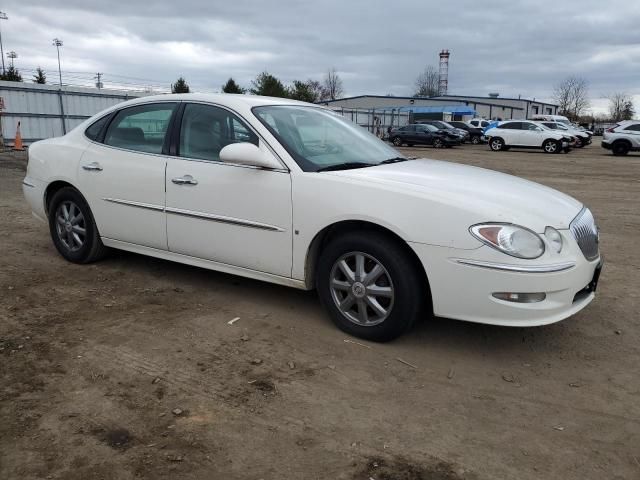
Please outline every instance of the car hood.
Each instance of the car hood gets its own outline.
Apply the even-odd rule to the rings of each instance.
[[[554,189],[510,175],[486,169],[449,162],[426,159],[419,159],[402,162],[358,169],[331,172],[331,174],[352,180],[373,183],[427,200],[435,208],[438,203],[461,213],[462,220],[470,225],[483,222],[502,222],[518,224],[542,233],[547,225],[566,230],[583,206],[579,201]]]

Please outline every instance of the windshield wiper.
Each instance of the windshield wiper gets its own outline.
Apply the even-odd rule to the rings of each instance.
[[[332,165],[318,169],[316,172],[332,171],[341,170],[353,169],[369,167],[376,165],[362,162],[346,162]]]
[[[409,160],[407,159],[409,158],[401,157],[393,157],[380,162],[380,164],[388,164],[401,162]]]

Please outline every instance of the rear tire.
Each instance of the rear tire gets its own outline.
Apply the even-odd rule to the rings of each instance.
[[[49,209],[49,225],[51,237],[56,248],[62,257],[71,262],[81,264],[97,261],[106,255],[107,249],[102,242],[91,211],[84,197],[75,189],[71,187],[66,187],[57,191],[51,199]]]
[[[428,285],[411,257],[393,237],[374,231],[350,232],[336,237],[325,247],[320,256],[316,273],[316,285],[321,302],[338,328],[349,334],[365,339],[382,342],[392,340],[408,330],[424,311],[425,303],[429,297]]]
[[[392,143],[396,146],[398,147],[402,146],[402,139],[401,141],[400,137],[395,137],[392,139]]]
[[[627,142],[623,141],[617,141],[613,143],[612,148],[613,155],[620,156],[626,155],[628,154],[630,150],[630,146]]]
[[[481,140],[479,136],[473,136],[471,139],[471,143],[475,145],[480,144],[481,142]]]
[[[503,139],[499,137],[495,137],[490,139],[489,143],[491,150],[496,151],[501,151],[506,149],[505,147],[505,143]]]
[[[433,147],[436,148],[443,148],[444,146],[444,144],[442,140],[438,138],[435,138],[433,142]]]

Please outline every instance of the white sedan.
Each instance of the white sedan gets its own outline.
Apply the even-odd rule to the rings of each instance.
[[[301,102],[257,96],[180,94],[148,97],[119,104],[94,116],[63,137],[37,142],[31,146],[23,193],[36,217],[48,223],[54,244],[64,259],[83,264],[100,259],[111,247],[302,289],[315,289],[336,325],[351,334],[378,341],[390,340],[408,329],[417,319],[433,315],[476,322],[512,326],[535,326],[559,321],[583,309],[593,298],[601,266],[597,228],[590,211],[579,201],[547,187],[493,171],[437,160],[410,160],[368,132],[327,109]]]

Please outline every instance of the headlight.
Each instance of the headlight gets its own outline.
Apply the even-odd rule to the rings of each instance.
[[[472,235],[484,243],[499,250],[504,253],[518,258],[529,259],[534,259],[540,257],[545,251],[544,243],[538,235],[530,230],[520,226],[508,224],[481,224],[470,227],[470,231]]]
[[[547,240],[551,246],[554,252],[559,253],[561,252],[563,246],[563,242],[561,234],[554,228],[550,226],[547,226],[544,233]]]

